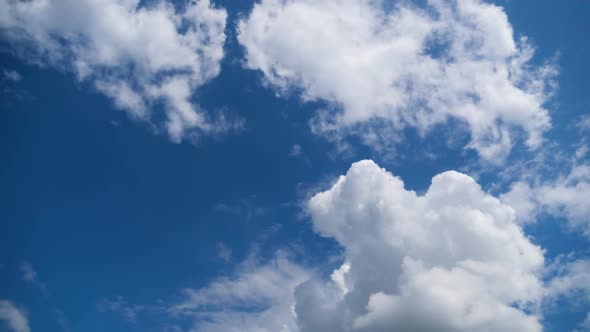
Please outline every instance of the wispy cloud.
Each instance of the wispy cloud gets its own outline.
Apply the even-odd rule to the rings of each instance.
[[[134,305],[130,304],[121,296],[116,296],[111,298],[103,299],[97,304],[97,310],[102,313],[113,313],[117,314],[121,316],[125,319],[130,322],[136,322],[139,314],[145,310],[145,306],[141,305]]]
[[[0,328],[3,323],[8,332],[30,332],[29,322],[26,314],[23,310],[16,307],[12,302],[4,300],[0,300]]]
[[[4,80],[5,79],[11,81],[17,82],[21,80],[22,80],[22,76],[15,70],[1,68]]]
[[[37,288],[46,296],[48,295],[48,290],[45,284],[41,282],[38,278],[38,274],[30,262],[23,262],[20,266],[20,270],[22,274],[22,279],[27,283]]]

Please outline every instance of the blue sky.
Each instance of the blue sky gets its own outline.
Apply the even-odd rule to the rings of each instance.
[[[390,331],[585,331],[590,328],[590,161],[589,32],[590,4],[581,0],[558,4],[552,1],[422,1],[378,2],[338,0],[239,1],[183,2],[89,0],[74,2],[63,0],[31,10],[39,0],[24,3],[0,0],[1,71],[0,156],[0,331]],[[75,15],[62,17],[62,8],[70,8]],[[119,11],[100,11],[109,5]],[[526,139],[539,134],[538,143]]]

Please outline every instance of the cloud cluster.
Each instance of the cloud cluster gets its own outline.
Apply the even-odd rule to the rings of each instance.
[[[267,264],[243,263],[235,277],[215,280],[203,289],[186,290],[184,300],[172,307],[171,314],[196,318],[195,329],[201,331],[270,331],[293,332],[320,331],[329,332],[364,331],[368,332],[391,331],[542,331],[540,309],[548,295],[554,297],[572,290],[571,284],[583,277],[574,266],[558,276],[562,278],[547,289],[543,281],[545,270],[543,250],[529,241],[516,221],[514,210],[496,198],[485,193],[471,177],[457,172],[445,172],[434,177],[431,186],[423,196],[404,188],[403,182],[369,160],[356,162],[328,191],[318,193],[309,200],[308,207],[315,231],[322,236],[332,238],[343,248],[344,263],[327,280],[280,254]]]
[[[4,327],[8,329],[7,331],[18,332],[30,332],[30,328],[26,314],[19,309],[11,302],[4,300],[0,300],[0,327]]]
[[[32,0],[28,1],[0,0],[0,33],[4,41],[9,43],[14,51],[29,60],[35,58],[38,62],[74,71],[80,80],[92,82],[99,91],[112,98],[117,107],[125,110],[134,118],[154,122],[159,118],[165,117],[165,129],[173,141],[180,141],[188,135],[232,129],[232,124],[224,119],[218,120],[209,118],[191,100],[194,90],[219,74],[225,39],[226,11],[212,6],[209,0],[191,0],[179,11],[170,2],[156,1],[142,6],[139,0]],[[164,105],[164,116],[153,113],[154,105]]]
[[[423,9],[407,1],[398,2],[391,10],[385,1],[356,0],[262,0],[239,25],[239,41],[247,51],[247,68],[261,71],[267,83],[281,93],[300,90],[303,100],[322,100],[330,102],[338,110],[321,112],[312,124],[315,131],[337,139],[349,134],[359,135],[367,144],[377,149],[399,141],[402,129],[411,127],[423,134],[453,118],[466,125],[471,136],[470,146],[488,161],[500,162],[506,157],[515,141],[525,135],[528,148],[536,148],[541,144],[543,134],[550,126],[550,116],[543,105],[550,96],[556,69],[550,63],[536,67],[530,64],[534,51],[525,37],[515,40],[513,30],[502,8],[479,0],[429,0]]]

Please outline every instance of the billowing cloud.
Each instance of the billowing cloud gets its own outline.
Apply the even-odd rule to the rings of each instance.
[[[533,150],[541,144],[543,134],[550,126],[550,117],[544,105],[550,96],[556,69],[550,64],[535,67],[529,63],[535,51],[525,37],[515,39],[513,29],[501,7],[476,0],[429,0],[424,8],[407,1],[400,1],[390,10],[385,2],[364,0],[262,0],[239,25],[239,41],[246,49],[246,67],[262,72],[266,82],[280,93],[300,90],[303,100],[322,100],[331,103],[335,110],[319,112],[313,123],[313,130],[338,140],[349,134],[359,135],[367,144],[377,149],[399,142],[402,130],[410,126],[425,134],[434,127],[455,119],[466,125],[471,136],[469,147],[476,150],[486,160],[499,163],[506,157],[514,143],[524,137],[527,146]]]
[[[4,327],[8,329],[7,331],[18,332],[30,332],[30,328],[26,314],[16,307],[12,302],[4,300],[0,300],[0,326]]]
[[[134,118],[154,122],[156,118],[165,118],[164,128],[174,141],[180,141],[188,135],[217,132],[231,129],[233,125],[223,118],[218,121],[207,116],[191,100],[194,90],[219,74],[225,39],[226,11],[212,6],[209,0],[191,0],[179,11],[170,2],[156,1],[141,6],[139,0],[34,0],[28,1],[0,0],[0,30],[3,40],[11,44],[14,51],[26,59],[72,70],[80,80],[92,82],[99,91],[112,98],[116,106],[127,111]],[[154,105],[164,105],[165,112],[164,116],[153,114]]]
[[[455,172],[445,172],[434,177],[428,191],[422,196],[405,189],[402,181],[370,161],[362,161],[352,165],[349,171],[329,190],[315,195],[308,204],[315,230],[323,236],[333,238],[345,248],[345,265],[334,273],[330,283],[309,281],[296,289],[296,313],[301,331],[542,331],[541,325],[534,309],[545,293],[540,274],[544,264],[542,249],[530,242],[515,221],[514,210],[481,190],[480,186],[469,176]]]

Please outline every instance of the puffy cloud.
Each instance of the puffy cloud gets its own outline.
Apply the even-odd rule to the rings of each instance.
[[[4,323],[4,325],[9,331],[18,332],[30,332],[30,328],[26,314],[20,310],[11,302],[4,300],[0,300],[0,324]]]
[[[165,129],[174,141],[181,141],[187,134],[206,133],[232,129],[227,123],[218,124],[191,102],[192,92],[219,74],[225,39],[226,11],[212,6],[209,0],[190,0],[182,10],[178,11],[168,2],[158,1],[142,6],[139,0],[34,0],[28,1],[0,0],[0,31],[4,40],[12,44],[14,51],[29,60],[66,68],[75,72],[79,79],[92,82],[99,91],[112,98],[116,106],[127,111],[133,117],[152,122],[158,116],[152,112],[155,105],[165,104]]]
[[[346,176],[342,176],[334,186],[327,191],[316,194],[308,203],[315,230],[323,236],[334,238],[345,250],[346,264],[333,273],[331,282],[308,281],[297,288],[295,309],[299,325],[302,331],[510,331],[542,331],[539,318],[532,313],[545,293],[541,277],[544,261],[542,250],[530,242],[516,222],[514,210],[481,190],[480,186],[469,176],[455,172],[445,172],[434,177],[428,191],[422,196],[405,189],[402,181],[370,161],[362,161],[352,165]]]
[[[281,93],[300,91],[304,100],[325,100],[335,106],[338,111],[321,111],[313,122],[313,130],[339,140],[347,134],[359,135],[366,143],[378,149],[399,141],[403,127],[413,127],[425,135],[431,128],[456,118],[468,126],[471,138],[469,145],[488,161],[500,162],[506,157],[515,141],[525,134],[528,148],[536,148],[541,144],[543,134],[550,126],[550,117],[543,105],[550,96],[556,69],[550,64],[537,67],[530,64],[534,51],[525,38],[515,40],[512,27],[502,7],[475,0],[429,0],[423,9],[407,1],[398,2],[391,11],[384,2],[364,0],[263,0],[255,5],[249,16],[239,22],[239,41],[246,49],[246,67],[263,72],[266,83]]]
[[[235,276],[228,278],[220,278],[213,281],[203,288],[199,289],[185,289],[183,300],[170,308],[170,313],[176,316],[185,316],[195,318],[195,331],[216,332],[261,331],[292,332],[297,330],[293,308],[295,287],[311,277],[311,273],[301,266],[292,262],[284,253],[278,253],[270,262],[262,265],[249,259],[241,265]]]

